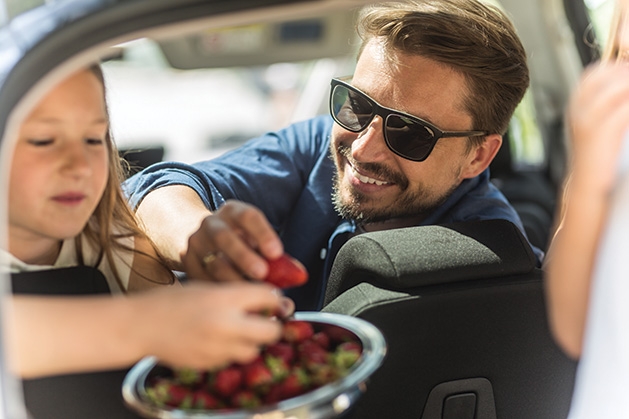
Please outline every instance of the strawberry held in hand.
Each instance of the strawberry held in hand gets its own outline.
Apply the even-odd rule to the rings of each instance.
[[[276,259],[268,260],[269,270],[267,275],[264,281],[269,283],[279,288],[288,288],[302,285],[306,283],[308,279],[308,273],[301,263],[287,254],[284,254]]]

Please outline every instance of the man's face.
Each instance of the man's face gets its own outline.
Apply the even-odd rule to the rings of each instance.
[[[419,162],[407,160],[395,154],[387,147],[383,134],[383,119],[376,115],[370,125],[359,133],[352,133],[335,123],[332,132],[331,150],[337,169],[334,198],[337,210],[345,217],[355,219],[362,223],[375,222],[404,217],[423,218],[448,197],[464,178],[471,177],[470,171],[466,169],[470,161],[466,138],[441,138],[425,161]],[[468,91],[466,81],[462,75],[434,61],[425,58],[386,51],[376,38],[366,45],[359,59],[351,84],[385,107],[399,110],[426,120],[441,129],[451,131],[468,130],[473,129],[471,116],[463,110],[463,97]],[[397,60],[390,60],[392,53]]]

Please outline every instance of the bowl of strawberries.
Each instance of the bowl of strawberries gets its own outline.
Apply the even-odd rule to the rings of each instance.
[[[123,383],[123,398],[129,407],[147,418],[206,418],[210,419],[263,418],[334,418],[346,413],[365,390],[368,378],[381,364],[387,351],[383,334],[371,323],[355,317],[333,313],[297,312],[293,318],[283,321],[282,337],[278,342],[262,347],[259,357],[247,364],[233,364],[212,370],[173,369],[161,364],[155,357],[144,358],[129,371]]]

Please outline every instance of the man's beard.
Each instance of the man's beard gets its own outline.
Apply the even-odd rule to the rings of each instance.
[[[348,159],[355,167],[359,166],[364,168],[380,178],[387,180],[394,180],[395,186],[399,188],[401,192],[394,205],[379,207],[378,201],[342,183],[339,164],[342,164],[338,157],[333,155],[336,160],[336,168],[332,197],[334,208],[342,218],[355,220],[358,224],[365,224],[409,217],[424,219],[444,202],[459,185],[454,183],[449,190],[439,196],[435,196],[422,187],[410,191],[408,181],[403,175],[391,172],[388,168],[376,163],[358,165],[349,154],[349,147],[340,144],[336,152]],[[349,197],[345,201],[343,197],[343,188]]]

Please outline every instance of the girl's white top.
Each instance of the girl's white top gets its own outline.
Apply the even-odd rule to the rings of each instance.
[[[629,137],[627,135],[619,161],[619,173],[617,185],[613,195],[606,225],[602,233],[600,245],[594,266],[587,321],[582,354],[577,371],[576,382],[569,419],[616,419],[629,417],[627,402],[629,395],[629,261],[625,258],[629,247]]]

